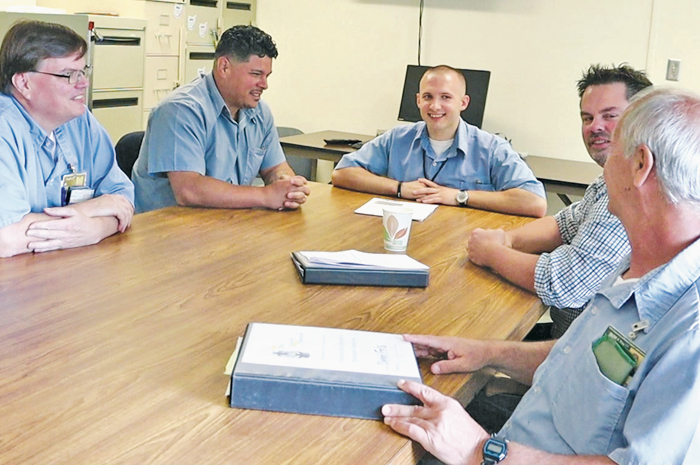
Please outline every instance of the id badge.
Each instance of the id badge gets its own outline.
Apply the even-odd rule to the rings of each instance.
[[[74,172],[62,176],[62,188],[85,187],[86,183],[87,176],[86,172]]]
[[[592,349],[600,370],[608,379],[622,386],[628,386],[637,368],[645,358],[646,353],[633,343],[612,326],[609,326],[602,336],[592,344]]]
[[[64,206],[67,205],[79,203],[88,200],[92,199],[94,196],[94,190],[87,187],[72,187],[68,186],[68,187],[63,188],[62,192],[65,192],[65,196],[63,200]]]

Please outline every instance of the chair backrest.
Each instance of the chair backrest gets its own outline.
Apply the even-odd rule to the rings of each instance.
[[[312,177],[315,160],[310,158],[299,157],[285,154],[288,163],[294,172],[299,175],[303,176],[307,179],[313,181]],[[277,127],[279,137],[283,137],[301,134],[304,134],[301,130],[289,127]]]
[[[122,136],[115,146],[116,157],[118,165],[123,172],[130,178],[131,176],[133,166],[138,156],[145,133],[144,131],[136,131]]]

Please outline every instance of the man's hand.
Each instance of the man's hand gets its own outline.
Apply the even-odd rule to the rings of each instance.
[[[501,229],[494,229],[488,230],[477,228],[472,232],[468,242],[468,251],[470,261],[479,266],[491,267],[491,261],[495,255],[493,252],[496,247],[511,247],[510,240],[505,231]]]
[[[418,442],[428,451],[447,464],[481,464],[481,448],[490,435],[475,422],[457,401],[440,393],[432,388],[413,382],[401,380],[398,384],[399,388],[422,401],[425,406],[414,406],[390,404],[383,406],[384,422],[397,432]]]
[[[264,187],[266,195],[266,206],[272,209],[281,210],[285,208],[290,209],[297,209],[305,202],[308,195],[310,195],[310,190],[307,184],[307,180],[302,176],[291,176],[283,175],[277,180],[269,184]]]
[[[118,221],[118,230],[123,233],[130,226],[134,213],[134,206],[122,195],[105,194],[96,198],[73,205],[72,206],[75,210],[84,215],[90,217],[115,217]],[[58,216],[62,216],[59,209]]]
[[[429,204],[440,204],[453,206],[457,206],[458,204],[456,197],[459,192],[458,189],[446,187],[440,185],[434,182],[424,178],[420,178],[418,181],[425,187],[415,190],[414,193],[418,202]]]
[[[83,214],[72,206],[47,208],[44,212],[55,219],[33,222],[27,229],[26,236],[30,238],[28,249],[38,252],[43,252],[60,249],[72,248],[95,244],[105,237],[114,233],[117,226],[116,217],[90,217]]]
[[[401,183],[401,199],[416,200],[418,197],[417,192],[422,190],[427,187],[422,181],[422,179],[411,181]]]
[[[431,371],[435,374],[442,374],[460,372],[474,372],[488,365],[488,342],[454,337],[448,337],[405,334],[404,339],[412,343],[416,354],[420,358],[436,358],[440,360],[432,364]]]

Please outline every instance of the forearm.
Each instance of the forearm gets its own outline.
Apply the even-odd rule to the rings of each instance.
[[[339,169],[334,170],[332,174],[332,182],[334,186],[341,187],[353,190],[387,196],[394,197],[397,195],[398,181],[384,177],[378,176],[362,168],[356,167]]]
[[[0,258],[6,258],[25,253],[32,252],[28,245],[33,239],[27,236],[26,232],[28,228],[33,222],[51,219],[48,215],[43,214],[29,213],[22,218],[19,222],[0,228]]]
[[[291,177],[296,176],[294,172],[287,162],[284,162],[280,164],[266,170],[261,170],[260,175],[266,185],[268,185],[276,181],[285,177]]]
[[[596,464],[607,465],[615,463],[606,456],[593,456],[565,455],[553,454],[539,450],[514,442],[508,442],[508,453],[506,459],[499,463],[504,465],[515,464],[530,464],[537,465],[541,464],[560,465],[592,465]]]
[[[485,366],[495,369],[509,376],[519,382],[527,385],[531,385],[534,374],[537,369],[545,359],[556,341],[529,342],[499,341],[485,341],[487,343],[485,356],[486,360]]]
[[[507,239],[513,249],[526,253],[537,254],[545,252],[550,252],[563,244],[563,242],[557,222],[551,215],[531,222],[521,227],[506,233]]]
[[[258,187],[234,185],[211,177],[192,172],[172,172],[168,174],[176,201],[180,206],[223,208],[242,208],[267,207],[264,188]]]
[[[468,207],[516,215],[538,217],[542,217],[546,214],[547,204],[545,199],[525,190],[516,188],[503,191],[491,191],[469,190],[469,194]]]
[[[535,293],[535,269],[540,255],[527,254],[501,245],[495,245],[489,250],[487,267],[512,283],[528,291]]]

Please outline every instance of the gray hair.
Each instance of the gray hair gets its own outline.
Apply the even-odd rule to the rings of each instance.
[[[651,87],[637,94],[624,114],[620,123],[618,136],[622,147],[624,156],[629,158],[641,144],[648,146],[654,157],[657,176],[664,192],[671,203],[675,204],[689,202],[700,208],[700,96],[688,91],[675,88],[659,88]]]

